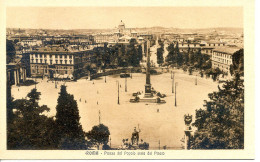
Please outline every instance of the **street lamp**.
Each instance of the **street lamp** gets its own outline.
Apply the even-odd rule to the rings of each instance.
[[[127,92],[127,77],[125,77],[125,92]]]
[[[118,87],[118,106],[120,104],[119,99],[119,81],[117,81]]]
[[[54,79],[55,83],[55,88],[57,88],[57,83],[56,79],[57,75],[57,71],[55,69],[55,75]]]
[[[196,74],[195,85],[197,85],[197,76]]]
[[[176,99],[177,91],[177,87],[176,89],[178,82],[176,82],[175,85],[175,107],[177,107],[177,97]]]
[[[174,75],[172,75],[172,93],[174,93]]]

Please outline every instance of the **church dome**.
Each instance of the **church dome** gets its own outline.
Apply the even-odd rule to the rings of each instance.
[[[123,23],[121,19],[121,23],[120,21],[119,26],[125,26],[124,21]]]

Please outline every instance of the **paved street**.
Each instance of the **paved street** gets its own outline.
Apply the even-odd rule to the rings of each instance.
[[[126,138],[130,139],[133,128],[139,126],[141,130],[140,137],[142,139],[150,144],[150,149],[158,149],[158,140],[160,140],[161,146],[166,145],[172,149],[180,149],[184,126],[183,116],[188,113],[193,115],[194,118],[195,109],[201,108],[203,104],[203,100],[207,99],[207,94],[217,89],[217,83],[212,82],[212,80],[198,78],[198,85],[195,87],[195,76],[192,76],[185,74],[181,71],[175,71],[175,79],[178,83],[177,90],[177,107],[174,106],[174,95],[171,91],[171,87],[172,83],[170,73],[164,73],[160,75],[151,75],[151,81],[152,85],[155,89],[167,95],[166,99],[166,104],[161,104],[151,103],[147,104],[143,103],[130,103],[129,100],[133,92],[144,91],[145,79],[145,74],[134,73],[132,79],[128,78],[127,81],[127,92],[125,92],[125,79],[121,78],[117,75],[107,77],[107,83],[104,82],[104,78],[92,81],[88,81],[84,79],[79,80],[76,82],[67,82],[67,91],[73,95],[77,101],[81,118],[80,120],[84,130],[89,131],[93,126],[98,124],[98,111],[101,110],[101,122],[109,127],[112,141],[112,147],[118,147],[121,143],[122,139]],[[47,115],[50,116],[54,116],[56,112],[55,108],[57,104],[58,93],[60,89],[55,89],[55,84],[49,81],[38,79],[37,89],[41,92],[41,96],[40,105],[45,104],[52,109]],[[15,99],[24,98],[35,85],[19,87],[13,86],[12,89],[12,94]],[[120,93],[120,105],[117,104],[117,87],[116,83],[117,79],[121,84]],[[59,82],[58,87],[62,84],[65,82]],[[159,109],[159,114],[156,110]]]

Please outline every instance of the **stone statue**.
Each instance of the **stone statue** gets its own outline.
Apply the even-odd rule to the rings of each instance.
[[[191,129],[190,125],[192,121],[192,115],[187,114],[189,115],[184,115],[184,118],[185,124],[189,130],[190,129]]]
[[[138,145],[139,139],[139,133],[141,132],[139,128],[139,130],[138,132],[135,126],[134,131],[132,134],[132,139],[131,137],[132,145],[136,144],[137,145]]]

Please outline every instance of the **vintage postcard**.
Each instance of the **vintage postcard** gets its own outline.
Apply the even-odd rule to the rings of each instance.
[[[1,0],[1,62],[0,159],[253,159],[255,154],[254,147],[254,1],[232,0],[222,1],[206,0],[190,1],[171,0],[157,1],[120,1],[113,0],[105,1],[75,0],[71,1],[59,0],[55,1],[47,0],[43,1],[21,0],[9,1]]]

